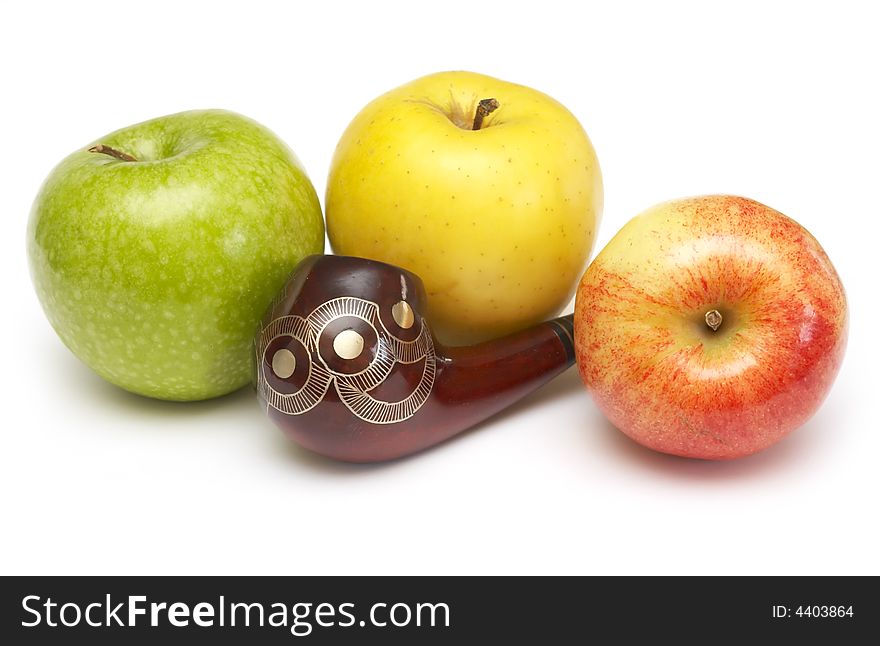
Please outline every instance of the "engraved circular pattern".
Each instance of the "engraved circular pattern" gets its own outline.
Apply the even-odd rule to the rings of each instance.
[[[387,326],[376,303],[353,297],[343,297],[330,300],[317,307],[305,318],[297,316],[283,316],[274,320],[261,331],[256,349],[258,365],[264,366],[257,373],[257,388],[267,405],[285,414],[298,415],[307,412],[323,399],[332,381],[341,402],[359,419],[372,424],[391,424],[411,418],[426,401],[433,387],[436,371],[436,358],[430,331],[424,321],[412,313],[414,325],[406,317],[401,320],[411,325],[408,329],[399,324],[396,317]],[[270,358],[266,354],[272,341],[283,334],[294,337],[309,351],[308,374],[302,387],[291,393],[280,393],[267,378],[266,367],[271,371]],[[389,402],[373,397],[369,392],[385,381],[396,363],[412,364],[424,360],[424,367],[419,382],[410,394],[402,400]],[[346,360],[334,354],[332,361],[326,350],[332,350],[332,340],[346,329],[353,329],[365,339],[364,350],[356,359]],[[405,307],[398,305],[398,311],[410,308],[407,303]],[[350,321],[352,317],[358,319],[353,326]],[[296,371],[303,369],[297,364]]]
[[[396,338],[403,341],[410,342],[414,341],[423,333],[424,319],[416,313],[408,303],[406,304],[412,315],[412,321],[409,327],[402,326],[395,316],[395,310],[398,316],[404,314],[400,321],[410,324],[409,317],[405,316],[404,308],[399,304],[407,301],[399,301],[393,304],[388,304],[384,305],[378,309],[378,318],[381,327]]]
[[[278,335],[266,346],[264,363],[261,368],[268,382],[281,394],[289,394],[298,391],[307,381],[309,370],[310,354],[308,349],[297,339],[288,335]],[[281,376],[273,364],[277,355],[284,349],[293,355],[295,364],[291,373],[285,377]]]
[[[378,331],[373,323],[356,316],[341,315],[325,324],[316,337],[316,345],[318,353],[318,358],[331,373],[343,375],[355,375],[371,369],[375,370],[380,368],[374,365],[377,359],[376,355],[380,344]],[[348,331],[357,333],[363,341],[364,346],[359,354],[349,359],[340,356],[335,347],[338,337]]]
[[[310,359],[315,351],[315,344],[309,323],[300,316],[284,316],[274,320],[261,331],[257,348],[257,360],[260,368],[257,372],[257,387],[260,394],[266,401],[268,406],[287,414],[296,415],[304,413],[313,408],[323,399],[334,376],[321,365],[311,360],[306,361],[307,372],[303,385],[291,392],[283,392],[272,385],[268,372],[273,380],[278,378],[271,371],[271,366],[266,355],[267,350],[274,340],[280,337],[291,337],[304,346]]]

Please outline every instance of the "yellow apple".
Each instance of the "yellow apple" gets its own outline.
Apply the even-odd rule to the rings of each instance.
[[[570,300],[589,257],[602,209],[602,183],[598,161],[588,136],[576,118],[563,105],[539,91],[475,73],[447,72],[423,77],[380,96],[363,109],[344,132],[333,157],[327,185],[326,210],[329,238],[335,253],[371,258],[401,266],[419,275],[425,283],[435,334],[445,344],[473,343],[512,332],[556,315]]]

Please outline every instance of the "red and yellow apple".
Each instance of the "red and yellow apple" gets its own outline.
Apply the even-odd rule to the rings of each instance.
[[[678,200],[657,205],[629,221],[604,248],[585,272],[577,292],[575,314],[575,347],[580,374],[600,409],[617,428],[639,443],[663,453],[706,459],[731,459],[755,453],[770,446],[801,425],[818,409],[836,376],[844,354],[847,326],[847,305],[841,281],[819,242],[797,222],[762,204],[746,198],[721,195]]]
[[[602,208],[602,181],[596,154],[581,124],[563,105],[537,90],[469,72],[446,72],[423,77],[380,96],[364,108],[346,129],[334,153],[327,184],[326,211],[329,239],[335,253],[379,260],[407,268],[423,278],[429,297],[429,313],[436,336],[449,346],[472,343],[504,335],[554,316],[569,303],[588,260]]]

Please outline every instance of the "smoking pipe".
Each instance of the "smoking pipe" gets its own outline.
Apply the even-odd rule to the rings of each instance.
[[[255,383],[258,396],[272,421],[303,447],[336,459],[354,462],[384,461],[414,453],[462,432],[527,395],[573,364],[572,316],[561,317],[494,341],[468,347],[444,347],[436,342],[424,317],[426,298],[422,281],[410,272],[385,263],[353,257],[323,255],[306,257],[298,266],[264,318],[255,340]]]

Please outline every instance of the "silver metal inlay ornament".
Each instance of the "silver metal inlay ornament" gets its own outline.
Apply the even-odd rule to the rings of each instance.
[[[421,329],[418,336],[410,341],[403,340],[387,329],[379,315],[379,307],[376,303],[355,297],[339,297],[326,302],[316,308],[305,318],[293,315],[278,317],[261,330],[257,349],[257,390],[270,407],[288,415],[300,415],[310,410],[321,401],[332,382],[340,399],[351,412],[363,421],[374,424],[391,424],[411,418],[426,401],[433,387],[436,371],[436,357],[430,332],[424,320],[420,320]],[[347,373],[332,369],[318,351],[319,339],[327,326],[342,317],[353,317],[361,320],[371,328],[378,340],[375,352],[366,367],[356,372]],[[390,402],[378,399],[369,393],[385,381],[396,363],[413,364],[424,360],[424,368],[419,382],[413,391],[402,400]],[[352,329],[344,329],[334,337],[332,345],[335,354],[342,360],[358,360],[364,352],[364,336]],[[278,378],[286,379],[299,370],[308,370],[304,384],[293,393],[279,392],[269,382],[266,375],[267,364]],[[267,363],[266,353],[273,341],[280,337],[288,337],[303,347],[309,359],[307,366],[298,365],[293,352],[287,349],[276,350]],[[392,318],[403,329],[410,329],[416,320],[408,303],[400,301],[392,309]]]

